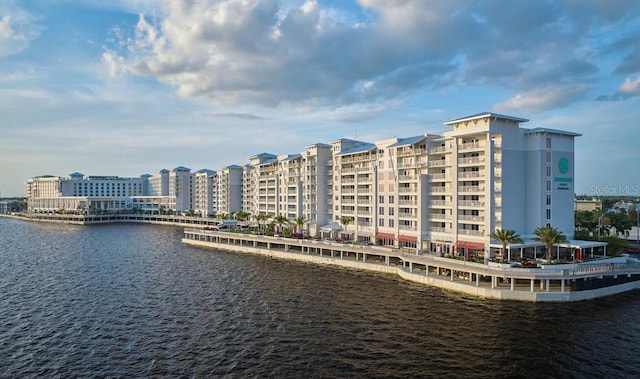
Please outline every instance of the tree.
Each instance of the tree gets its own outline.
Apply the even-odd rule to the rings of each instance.
[[[281,233],[282,229],[282,226],[289,223],[289,221],[285,216],[281,215],[278,215],[273,218],[273,222],[279,226],[279,230]]]
[[[567,237],[561,232],[556,228],[555,228],[548,225],[543,227],[539,227],[535,229],[534,234],[533,240],[540,242],[544,244],[546,248],[546,259],[551,263],[552,257],[552,249],[554,244],[560,243],[567,242]]]
[[[488,235],[493,239],[501,243],[502,244],[502,248],[501,255],[503,261],[505,257],[505,252],[507,244],[518,243],[523,243],[523,241],[518,234],[516,234],[514,230],[504,229],[496,229],[496,231]],[[510,260],[510,255],[507,259]]]
[[[262,229],[263,222],[267,221],[270,217],[270,216],[266,214],[261,213],[259,214],[253,216],[253,217],[256,221],[258,224],[259,229],[263,230]]]
[[[353,219],[350,217],[344,216],[339,219],[339,220],[342,225],[344,229],[345,233],[347,233],[347,226],[353,222]]]
[[[235,213],[235,216],[238,221],[245,221],[251,217],[251,214],[247,212],[243,211],[239,211]]]
[[[308,222],[303,216],[299,216],[295,218],[294,218],[293,222],[296,226],[297,227],[299,232],[302,233],[302,229],[304,225]]]

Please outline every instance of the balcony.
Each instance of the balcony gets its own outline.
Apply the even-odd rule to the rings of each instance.
[[[432,213],[429,215],[429,219],[432,220],[451,220],[451,215],[444,214],[438,213]]]
[[[416,162],[400,162],[397,164],[397,168],[401,169],[406,168],[416,168],[417,166]]]
[[[469,157],[467,158],[459,158],[458,160],[458,164],[461,165],[478,165],[483,164],[485,160],[484,157]]]
[[[397,156],[403,156],[418,155],[422,154],[426,151],[425,150],[420,148],[412,148],[406,149],[398,149],[396,152]]]
[[[429,190],[430,193],[442,193],[449,192],[449,187],[441,186],[438,186],[434,187],[430,187]]]
[[[428,204],[432,207],[451,207],[452,205],[450,201],[444,200],[431,200]]]
[[[472,143],[467,143],[459,144],[458,146],[458,150],[462,150],[466,151],[473,150],[483,150],[486,144],[478,142],[474,142]]]
[[[463,201],[459,201],[458,205],[462,207],[484,207],[485,202],[484,201],[472,200],[461,200]]]
[[[452,229],[451,228],[441,227],[431,227],[430,230],[435,233],[451,233],[452,231]]]
[[[417,177],[416,175],[399,175],[398,179],[400,180],[398,181],[414,181],[418,178]]]
[[[439,181],[447,181],[451,179],[451,177],[449,174],[443,173],[437,173],[435,174],[431,174],[430,173],[429,178],[432,182]]]
[[[484,186],[459,186],[458,188],[458,192],[468,193],[471,192],[483,192],[484,190]]]
[[[444,153],[448,150],[446,150],[446,146],[440,146],[438,147],[429,148],[428,150],[428,154],[439,154]]]
[[[468,235],[475,236],[484,236],[485,233],[479,230],[463,229],[458,229],[458,234]]]
[[[451,164],[450,160],[430,160],[432,161],[428,161],[428,167],[442,167],[451,165]]]
[[[461,221],[467,221],[480,222],[484,222],[484,216],[472,215],[458,215],[458,220]]]
[[[463,179],[476,178],[484,178],[484,175],[481,175],[481,173],[477,171],[473,171],[475,172],[463,172],[459,173],[458,177]]]
[[[399,187],[398,190],[399,193],[416,193],[416,189],[412,187]]]
[[[398,204],[402,206],[417,206],[417,200],[398,200]]]
[[[402,224],[398,226],[398,229],[402,230],[415,231],[417,230],[417,226],[413,225],[402,225]]]
[[[417,218],[417,214],[416,213],[404,212],[399,212],[398,215],[399,218],[411,219],[415,219]]]

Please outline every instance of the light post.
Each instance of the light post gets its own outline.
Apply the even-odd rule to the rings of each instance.
[[[636,246],[639,246],[640,248],[640,214],[639,209],[636,209]]]

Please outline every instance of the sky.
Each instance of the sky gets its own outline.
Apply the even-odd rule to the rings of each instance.
[[[529,119],[524,128],[546,127],[582,133],[576,140],[576,194],[640,195],[640,2],[636,0],[523,0],[517,1],[415,0],[1,0],[0,5],[0,196],[25,196],[25,182],[31,177],[42,175],[66,176],[75,171],[90,175],[138,176],[180,166],[218,170],[232,164],[247,165],[249,157],[260,153],[287,154],[303,152],[308,145],[347,138],[371,142],[392,137],[406,137],[447,131],[446,121],[482,112],[494,112]]]

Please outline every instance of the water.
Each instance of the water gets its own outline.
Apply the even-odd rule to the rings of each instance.
[[[406,282],[392,276],[194,248],[180,244],[181,228],[118,224],[87,227],[32,223],[0,218],[0,377],[333,377],[472,377],[476,378],[547,377],[640,377],[640,291],[592,301],[566,304],[536,304],[482,300]]]

